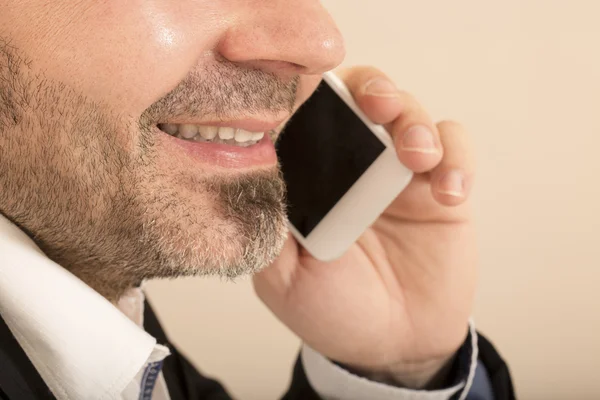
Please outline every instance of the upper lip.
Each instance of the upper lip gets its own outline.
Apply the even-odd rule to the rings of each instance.
[[[212,121],[208,120],[201,121],[192,119],[178,118],[175,120],[169,120],[160,123],[173,124],[188,124],[205,126],[228,127],[245,130],[251,132],[267,132],[275,130],[283,124],[288,118],[272,119],[257,119],[251,118],[247,119],[225,120],[218,120]]]

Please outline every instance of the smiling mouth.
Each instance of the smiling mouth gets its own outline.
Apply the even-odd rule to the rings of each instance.
[[[162,123],[157,125],[160,130],[169,135],[186,141],[227,145],[241,147],[250,147],[259,143],[265,137],[265,132],[253,132],[243,129],[230,127],[187,124]],[[276,131],[272,130],[268,132],[270,136],[274,136]]]
[[[280,119],[263,120],[257,119],[237,119],[228,121],[217,120],[213,121],[160,121],[155,127],[156,131],[160,132],[160,142],[167,154],[171,154],[170,160],[180,166],[183,160],[188,160],[197,165],[231,169],[263,168],[275,166],[278,161],[274,143],[288,120]]]

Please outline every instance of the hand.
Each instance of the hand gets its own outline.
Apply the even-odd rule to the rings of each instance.
[[[411,95],[397,90],[388,78],[374,68],[354,68],[340,74],[360,107],[374,122],[384,125],[393,137],[399,158],[405,165],[416,173],[412,182],[342,258],[326,264],[313,258],[290,236],[283,251],[274,264],[256,276],[254,282],[257,293],[275,315],[310,346],[327,357],[366,374],[383,376],[410,387],[422,387],[447,364],[466,338],[474,294],[476,275],[476,247],[474,229],[467,200],[473,180],[474,168],[470,147],[463,127],[453,122],[434,123],[428,114]]]

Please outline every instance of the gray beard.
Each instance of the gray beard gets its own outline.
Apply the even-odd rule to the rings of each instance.
[[[48,80],[30,70],[30,62],[0,39],[0,212],[28,233],[50,258],[70,271],[111,301],[115,301],[129,288],[147,279],[200,275],[217,275],[228,278],[254,273],[270,263],[279,253],[286,237],[285,186],[278,169],[242,174],[232,177],[185,175],[172,182],[154,165],[157,153],[154,134],[149,129],[159,116],[186,111],[177,105],[182,96],[190,96],[190,87],[197,87],[195,103],[185,108],[205,109],[210,106],[223,116],[234,114],[234,110],[242,106],[276,109],[289,108],[296,88],[286,91],[270,77],[256,71],[240,73],[228,65],[206,73],[221,86],[237,73],[249,83],[243,93],[217,95],[213,105],[208,94],[223,92],[194,75],[173,91],[147,110],[139,120],[117,115],[106,105],[93,101],[61,83]],[[206,198],[202,204],[191,204],[175,187]],[[134,131],[137,136],[128,147],[118,144],[117,135],[132,137]],[[256,86],[271,88],[257,95]]]

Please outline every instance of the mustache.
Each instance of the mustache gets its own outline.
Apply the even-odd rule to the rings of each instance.
[[[286,81],[274,74],[262,70],[242,68],[232,63],[222,61],[216,64],[195,69],[171,91],[148,108],[142,115],[141,121],[153,124],[172,118],[185,117],[199,119],[207,117],[224,120],[233,119],[241,115],[266,116],[283,112],[292,113],[297,99],[297,93],[300,77],[296,76]]]

